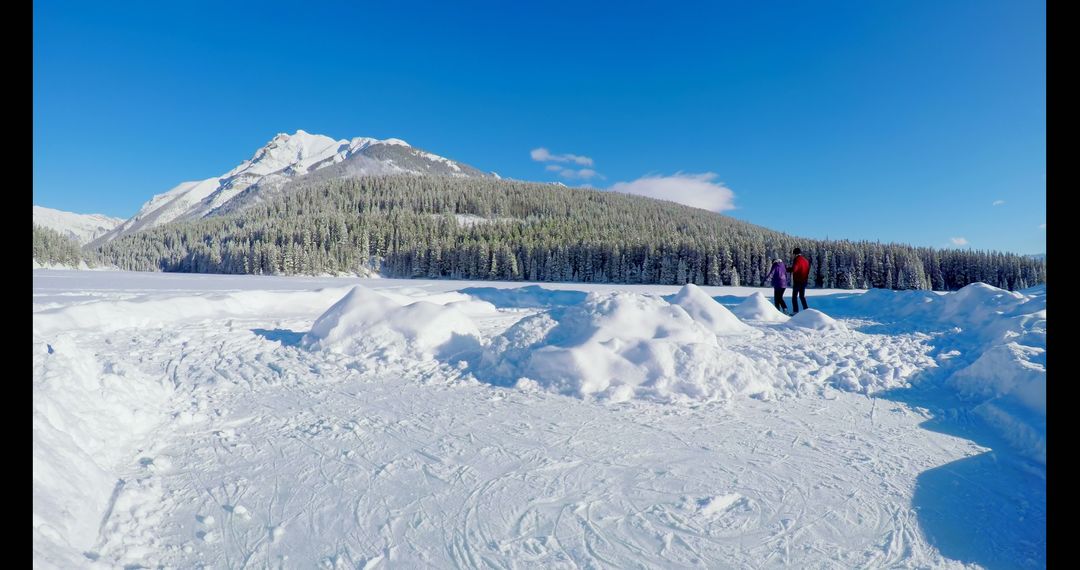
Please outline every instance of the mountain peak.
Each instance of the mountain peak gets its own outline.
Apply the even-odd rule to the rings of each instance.
[[[157,195],[147,202],[134,217],[94,241],[102,243],[144,229],[180,219],[198,219],[216,212],[220,214],[262,199],[276,192],[290,182],[318,171],[323,179],[337,177],[347,178],[368,175],[404,174],[484,177],[488,175],[472,167],[416,148],[397,138],[379,139],[364,137],[337,140],[330,137],[298,129],[292,134],[279,132],[248,159],[220,176],[184,183],[165,193]]]
[[[272,138],[268,144],[278,143],[301,142],[325,139],[333,140],[332,138],[324,135],[314,134],[309,133],[301,129],[297,129],[292,135],[286,132],[279,132]]]

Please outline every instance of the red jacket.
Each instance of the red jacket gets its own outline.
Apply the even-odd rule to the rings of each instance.
[[[808,260],[800,254],[794,258],[793,266],[788,268],[788,271],[792,272],[793,276],[793,281],[798,284],[806,284],[808,280],[809,270],[810,265]]]

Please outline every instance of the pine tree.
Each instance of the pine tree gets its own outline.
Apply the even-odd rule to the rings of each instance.
[[[738,270],[733,266],[728,270],[728,275],[727,284],[731,286],[736,287],[740,286],[740,282]]]

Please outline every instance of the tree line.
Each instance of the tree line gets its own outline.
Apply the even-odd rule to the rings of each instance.
[[[83,253],[78,243],[52,229],[34,224],[33,229],[33,259],[42,264],[58,264],[68,266],[78,266],[80,261],[84,259]]]
[[[1045,282],[1045,261],[1003,252],[930,248],[865,241],[801,239],[718,214],[670,202],[626,194],[519,181],[401,175],[322,181],[228,215],[160,226],[111,241],[92,253],[103,261],[127,270],[263,274],[380,273],[388,277],[720,285],[761,286],[774,257],[790,262],[790,250],[799,246],[810,262],[812,287],[953,290],[977,281],[1014,291]]]

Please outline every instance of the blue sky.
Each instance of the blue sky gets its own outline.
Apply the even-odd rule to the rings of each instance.
[[[410,144],[508,177],[627,190],[700,204],[741,219],[798,236],[898,241],[917,245],[969,247],[1032,253],[1045,252],[1045,3],[1024,1],[954,0],[898,2],[559,3],[524,6],[502,2],[429,3],[34,2],[34,204],[66,210],[129,217],[144,201],[182,181],[222,175],[280,132],[302,130],[336,137],[400,137]]]

